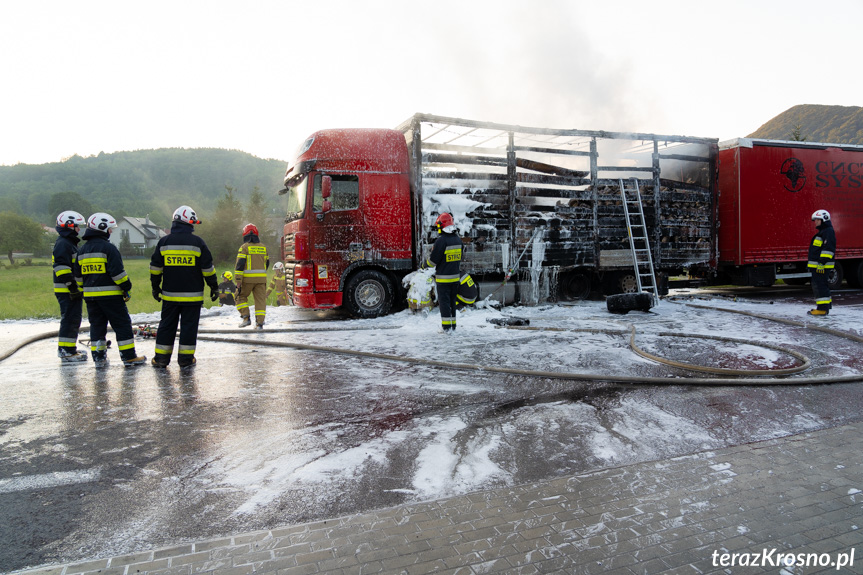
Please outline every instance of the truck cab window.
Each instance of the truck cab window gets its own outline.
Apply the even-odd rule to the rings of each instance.
[[[332,204],[332,210],[343,210],[358,209],[359,205],[359,185],[358,176],[354,175],[331,175],[332,181],[331,196],[329,200]],[[321,211],[323,206],[322,187],[322,174],[316,174],[314,180],[313,210],[317,212]]]

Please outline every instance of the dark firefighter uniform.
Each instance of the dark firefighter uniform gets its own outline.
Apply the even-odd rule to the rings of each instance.
[[[836,238],[834,229],[830,220],[822,222],[817,228],[818,232],[813,237],[808,252],[808,267],[811,272],[811,282],[817,310],[829,311],[832,307],[832,296],[828,281],[830,271],[834,269],[835,263]]]
[[[107,327],[109,322],[116,335],[118,349],[124,362],[136,359],[134,336],[131,321],[125,301],[132,286],[124,267],[120,252],[109,240],[109,232],[88,228],[83,235],[84,244],[79,250],[73,267],[78,284],[82,289],[87,308],[90,326],[91,353],[95,362],[103,362],[107,360]]]
[[[252,232],[244,236],[244,242],[238,252],[235,268],[235,276],[238,286],[237,308],[244,322],[250,318],[249,299],[250,294],[254,299],[256,326],[263,326],[266,313],[266,302],[267,270],[269,266],[269,260],[266,247],[260,241],[257,235]]]
[[[441,320],[444,331],[454,331],[456,327],[456,305],[461,276],[460,271],[463,249],[463,242],[455,232],[441,232],[440,236],[436,239],[429,257],[422,267],[436,267],[435,275],[437,295],[440,308]]]
[[[225,306],[225,305],[232,306],[236,305],[234,297],[236,293],[236,286],[233,281],[227,279],[218,285],[220,305]]]
[[[277,269],[274,276],[271,280],[267,292],[267,298],[275,290],[277,294],[276,307],[287,305],[286,290],[286,277],[282,269]]]
[[[461,309],[467,306],[474,304],[479,294],[478,288],[469,274],[465,273],[461,275],[457,294],[456,309]]]
[[[58,238],[55,242],[52,255],[53,276],[54,292],[60,306],[61,314],[58,342],[58,355],[62,356],[74,355],[77,351],[77,340],[82,318],[82,292],[77,285],[73,271],[73,264],[78,252],[77,246],[80,240],[76,230],[57,226]]]
[[[160,295],[162,302],[161,318],[156,337],[155,355],[153,365],[163,367],[169,365],[178,325],[180,329],[178,356],[178,364],[183,368],[195,363],[196,342],[201,311],[204,300],[204,281],[211,289],[210,297],[214,302],[218,297],[218,287],[212,255],[203,239],[193,234],[193,224],[175,220],[172,224],[171,233],[158,240],[150,264],[151,282],[154,298]]]

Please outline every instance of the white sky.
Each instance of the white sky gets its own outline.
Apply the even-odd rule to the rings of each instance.
[[[794,104],[863,105],[863,82],[858,63],[863,4],[860,0],[700,2],[685,1],[439,0],[432,2],[389,1],[239,2],[183,0],[129,1],[8,0],[0,8],[0,62],[2,66],[0,106],[0,164],[51,162],[71,155],[166,147],[213,147],[238,149],[266,158],[288,159],[302,140],[316,129],[339,127],[393,127],[416,112],[542,127],[654,132],[728,139],[746,135]]]

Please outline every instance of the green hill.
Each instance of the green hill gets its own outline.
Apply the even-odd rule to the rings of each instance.
[[[770,120],[747,137],[755,138],[793,140],[795,129],[799,127],[799,139],[812,142],[816,142],[863,145],[863,107],[850,106],[798,105],[789,109]]]
[[[286,161],[259,158],[238,150],[205,149],[162,149],[112,153],[89,157],[74,156],[62,162],[34,165],[0,166],[0,198],[5,210],[15,211],[47,224],[52,224],[56,214],[65,209],[80,211],[86,216],[95,211],[106,211],[115,217],[130,216],[143,217],[147,215],[157,224],[166,226],[174,209],[181,204],[190,204],[202,215],[215,211],[217,201],[225,195],[227,185],[235,189],[234,196],[244,204],[257,186],[274,209],[281,204],[275,191],[281,189]]]

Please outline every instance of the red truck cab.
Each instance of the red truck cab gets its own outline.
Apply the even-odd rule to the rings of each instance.
[[[286,270],[288,295],[296,306],[314,309],[325,309],[343,306],[352,314],[361,317],[373,317],[387,313],[396,301],[401,289],[401,278],[415,267],[412,251],[412,208],[408,151],[404,135],[399,131],[382,129],[319,130],[305,141],[286,170],[284,194],[288,196],[282,252]]]

